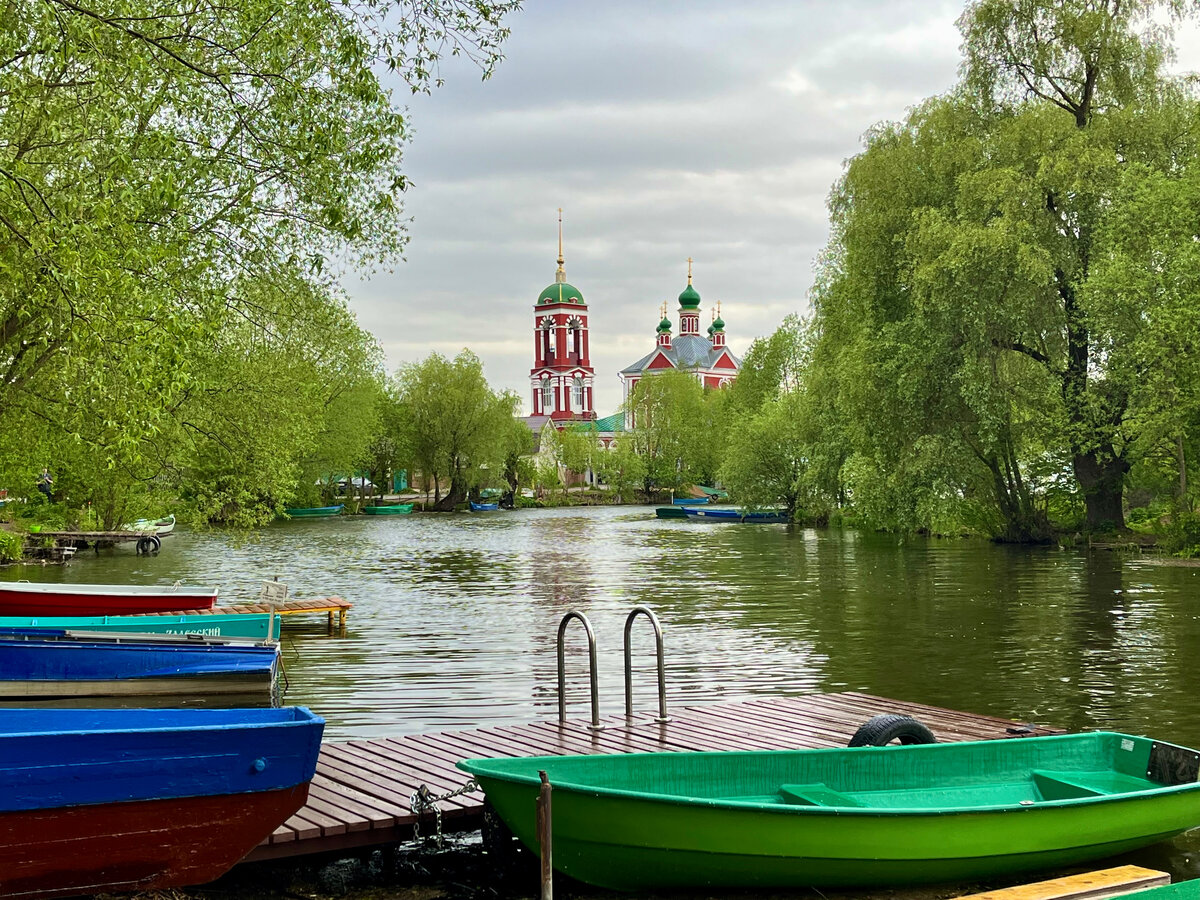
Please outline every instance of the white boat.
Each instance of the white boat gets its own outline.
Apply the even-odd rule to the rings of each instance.
[[[170,534],[174,529],[176,522],[175,514],[158,519],[140,519],[122,526],[123,530],[134,531],[143,531],[160,536]]]

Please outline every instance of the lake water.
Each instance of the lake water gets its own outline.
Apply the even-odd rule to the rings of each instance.
[[[553,717],[557,711],[555,638],[559,619],[572,608],[588,615],[598,638],[602,714],[623,709],[623,624],[629,609],[640,604],[653,607],[665,627],[668,703],[678,705],[767,694],[852,690],[1075,729],[1112,728],[1200,746],[1200,681],[1191,668],[1200,647],[1200,568],[1165,566],[1134,556],[878,535],[853,531],[657,520],[648,506],[406,516],[282,522],[247,538],[218,532],[176,533],[156,557],[137,557],[129,544],[96,556],[88,552],[64,567],[29,566],[4,570],[0,577],[12,579],[155,583],[218,583],[223,603],[256,598],[262,580],[278,576],[298,598],[339,595],[353,602],[345,636],[328,636],[323,617],[284,631],[289,703],[307,704],[327,718],[330,738],[367,737]],[[635,626],[635,703],[640,710],[655,707],[652,632],[643,618]],[[577,622],[568,633],[569,715],[587,716],[586,649]]]

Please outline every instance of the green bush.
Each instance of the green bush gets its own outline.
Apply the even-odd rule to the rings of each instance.
[[[1166,526],[1162,542],[1163,549],[1172,554],[1182,557],[1193,557],[1200,556],[1200,515],[1190,512],[1175,512],[1171,520]]]
[[[0,530],[0,562],[12,562],[19,561],[23,556],[24,539],[22,535],[12,531]]]

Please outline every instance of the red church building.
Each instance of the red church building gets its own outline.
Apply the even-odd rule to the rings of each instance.
[[[726,346],[725,324],[720,315],[719,304],[714,311],[712,324],[707,328],[707,338],[700,333],[700,296],[692,284],[691,261],[689,257],[687,286],[679,296],[679,333],[674,339],[664,303],[661,312],[662,318],[656,330],[657,336],[655,350],[619,372],[623,387],[623,400],[626,406],[636,385],[642,378],[671,369],[679,369],[693,373],[705,387],[718,388],[726,386],[734,380],[742,362]],[[626,413],[626,428],[633,427]]]

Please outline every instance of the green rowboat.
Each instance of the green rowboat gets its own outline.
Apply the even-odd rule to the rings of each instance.
[[[688,518],[688,513],[683,507],[677,506],[672,506],[668,507],[660,507],[656,508],[656,517],[664,519],[684,519]]]
[[[414,504],[408,503],[406,504],[399,504],[379,506],[364,506],[361,511],[367,515],[406,515],[411,514]]]
[[[248,638],[260,641],[267,639],[269,635],[277,640],[280,634],[281,617],[276,614],[273,628],[269,632],[270,614],[253,614],[96,616],[20,616],[0,617],[0,627],[64,629],[77,631],[100,632],[120,632],[150,634],[197,634],[206,636]]]
[[[334,506],[311,508],[285,508],[285,512],[289,517],[298,518],[332,517],[340,514],[344,506],[342,503]]]
[[[1199,752],[1112,732],[992,741],[832,750],[645,754],[465,760],[457,765],[475,777],[500,816],[526,845],[536,850],[535,807],[541,769],[552,783],[553,863],[561,872],[593,885],[624,891],[700,887],[884,886],[977,879],[1083,863],[1152,844],[1200,824]]]

